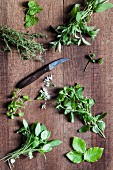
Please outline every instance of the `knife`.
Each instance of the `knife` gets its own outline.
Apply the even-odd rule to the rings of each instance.
[[[18,83],[16,87],[20,89],[21,89],[27,86],[36,80],[41,76],[47,72],[51,71],[53,69],[60,64],[69,60],[69,58],[62,58],[57,60],[56,60],[46,65],[34,72],[29,75],[23,79]]]

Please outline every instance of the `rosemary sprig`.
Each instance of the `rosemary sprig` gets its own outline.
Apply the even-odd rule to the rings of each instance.
[[[1,26],[0,29],[0,39],[4,41],[5,43],[5,50],[7,50],[11,51],[11,45],[15,47],[18,51],[19,55],[21,56],[22,60],[34,60],[38,59],[41,60],[41,56],[39,56],[45,52],[45,50],[42,44],[40,43],[36,43],[38,42],[33,41],[33,38],[40,38],[46,35],[40,34],[32,34],[20,32],[10,28],[11,27],[5,26]],[[39,53],[37,56],[37,52]]]

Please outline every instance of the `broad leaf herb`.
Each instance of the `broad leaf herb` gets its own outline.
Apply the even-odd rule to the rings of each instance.
[[[55,47],[54,48],[59,50],[60,53],[61,51],[61,46],[64,45],[69,45],[74,44],[80,46],[81,44],[92,45],[86,39],[86,37],[87,36],[89,37],[94,41],[94,40],[98,33],[100,29],[96,29],[95,26],[89,26],[88,24],[90,21],[93,13],[96,12],[101,12],[109,9],[113,7],[113,4],[108,2],[107,0],[99,1],[101,0],[87,0],[85,8],[82,11],[81,9],[81,5],[79,4],[74,5],[70,13],[70,20],[68,24],[61,25],[57,27],[55,31],[56,31],[57,37],[56,36],[56,41],[50,42],[51,47]]]
[[[91,112],[91,108],[95,103],[95,102],[92,98],[88,98],[83,96],[84,87],[82,87],[78,84],[74,85],[76,86],[67,86],[60,90],[57,99],[57,104],[56,108],[60,111],[63,111],[65,115],[70,114],[70,118],[71,122],[74,122],[74,117],[77,116],[83,123],[84,121],[84,126],[82,126],[79,130],[79,132],[83,132],[92,131],[99,134],[100,135],[105,138],[104,132],[105,128],[105,123],[103,122],[103,118],[108,114],[106,113],[100,115],[94,116],[93,116]]]
[[[34,156],[33,155],[34,152],[38,152],[42,154],[46,158],[45,152],[49,152],[55,147],[61,144],[62,143],[61,141],[56,139],[48,141],[50,137],[51,133],[52,132],[48,131],[45,125],[38,122],[34,123],[30,126],[28,124],[26,120],[24,118],[23,120],[23,127],[17,132],[20,133],[23,135],[23,143],[20,149],[17,150],[8,154],[0,160],[4,160],[8,162],[10,169],[13,167],[16,160],[17,159],[22,155],[27,156],[30,158],[28,159],[33,159]]]
[[[74,150],[73,150],[66,154],[67,157],[71,162],[76,163],[80,163],[84,161],[90,162],[94,162],[98,161],[101,157],[103,153],[103,148],[95,147],[90,148],[86,150],[86,142],[80,138],[76,137],[74,137],[72,145]]]
[[[36,24],[37,22],[38,24],[39,19],[35,16],[36,14],[42,11],[42,9],[38,4],[38,3],[33,0],[30,0],[28,3],[28,7],[25,18],[25,27],[28,28]]]
[[[42,62],[41,56],[45,51],[45,50],[43,46],[43,44],[35,42],[33,39],[36,38],[41,38],[46,36],[42,34],[33,34],[20,32],[10,28],[11,27],[5,26],[1,26],[0,29],[0,39],[4,41],[5,45],[5,49],[3,50],[8,51],[12,51],[11,48],[12,46],[16,47],[17,50],[22,60],[41,60]]]
[[[32,100],[26,95],[22,95],[22,97],[19,93],[19,89],[16,89],[12,94],[11,100],[12,99],[8,104],[7,111],[8,109],[7,114],[7,116],[12,119],[16,118],[14,117],[16,116],[23,117],[24,116],[24,112],[21,110],[25,109],[25,104],[30,101]]]

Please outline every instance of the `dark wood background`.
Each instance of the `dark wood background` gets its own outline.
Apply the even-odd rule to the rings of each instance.
[[[92,110],[93,115],[108,111],[109,115],[105,118],[106,126],[105,134],[107,139],[102,139],[99,135],[89,132],[82,134],[76,132],[83,124],[76,118],[74,124],[70,123],[64,115],[59,113],[55,108],[55,101],[48,103],[47,110],[44,111],[39,109],[40,102],[38,101],[29,103],[24,118],[30,123],[38,121],[44,123],[52,133],[51,139],[56,138],[62,140],[63,144],[53,149],[53,151],[47,154],[47,160],[40,154],[36,154],[35,158],[31,160],[22,157],[17,160],[15,164],[15,170],[87,170],[113,170],[113,89],[112,91],[113,85],[113,8],[111,10],[93,15],[91,25],[94,25],[101,29],[97,37],[90,47],[88,46],[84,46],[78,47],[73,45],[69,47],[63,47],[61,54],[51,49],[44,54],[45,63],[30,61],[26,61],[22,62],[18,55],[17,51],[13,50],[12,54],[4,52],[0,49],[0,157],[3,157],[7,153],[17,148],[21,145],[21,135],[16,134],[15,131],[19,129],[20,125],[19,121],[22,121],[22,118],[17,118],[14,120],[9,120],[5,114],[6,110],[2,105],[8,100],[7,98],[18,81],[22,78],[43,65],[59,58],[64,57],[70,58],[70,61],[59,66],[52,71],[53,79],[56,86],[61,87],[65,85],[74,85],[75,82],[79,83],[85,87],[85,95],[95,99],[96,103]],[[42,32],[48,34],[48,42],[52,39],[53,35],[48,29],[51,24],[54,27],[65,22],[71,5],[84,1],[74,0],[46,0],[38,2],[43,7],[43,12],[39,13],[40,23],[28,30],[32,32]],[[64,155],[71,150],[70,143],[72,136],[77,136],[83,138],[87,143],[87,147],[96,146],[105,148],[102,158],[97,163],[89,163],[85,162],[77,165],[68,161]],[[8,25],[17,30],[26,31],[24,27],[24,9],[21,4],[26,1],[18,0],[19,1],[11,0],[0,0],[0,25]],[[104,58],[104,65],[96,65],[90,64],[84,74],[83,70],[87,62],[85,57],[90,51],[94,52],[99,57]],[[42,85],[42,81],[45,75],[23,90],[22,93],[29,95],[31,97],[35,97],[38,93],[39,90]],[[8,170],[7,163],[0,162],[0,170]],[[113,0],[109,1],[113,2]]]

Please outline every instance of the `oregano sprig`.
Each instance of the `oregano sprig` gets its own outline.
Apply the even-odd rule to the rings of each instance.
[[[98,33],[100,29],[96,29],[95,26],[89,26],[88,24],[90,21],[93,13],[96,12],[102,12],[109,9],[113,7],[113,4],[108,2],[107,0],[87,0],[85,8],[82,11],[81,9],[81,5],[79,4],[74,5],[70,13],[70,18],[71,16],[69,23],[58,26],[55,30],[57,35],[56,40],[52,42],[50,42],[51,47],[55,47],[54,48],[59,50],[60,53],[61,51],[61,46],[64,45],[69,45],[73,44],[78,45],[78,46],[82,44],[91,45],[86,39],[86,36],[90,37],[92,41],[93,39],[93,42]]]
[[[0,160],[4,160],[8,162],[10,169],[12,170],[12,166],[14,166],[15,161],[22,155],[27,156],[30,158],[28,159],[33,159],[34,156],[33,155],[34,152],[38,152],[42,154],[46,159],[46,157],[45,153],[48,152],[52,151],[53,148],[61,144],[62,143],[61,141],[56,139],[52,140],[49,140],[51,133],[52,132],[48,131],[45,125],[38,122],[34,123],[33,124],[29,126],[27,121],[24,118],[23,120],[23,127],[16,133],[21,133],[23,136],[23,143],[20,149],[18,149],[15,151],[8,154]]]
[[[66,154],[66,156],[71,162],[76,163],[80,163],[84,161],[90,162],[94,162],[98,161],[101,157],[103,153],[103,148],[95,147],[91,147],[93,148],[86,149],[86,143],[83,139],[76,137],[73,138],[72,146],[74,150],[73,150]]]
[[[57,104],[56,108],[60,111],[63,111],[65,115],[70,114],[70,118],[71,122],[74,122],[74,117],[77,116],[83,123],[84,121],[84,126],[79,129],[79,132],[83,132],[92,131],[99,134],[100,135],[105,138],[104,132],[105,128],[105,123],[103,120],[103,118],[108,114],[106,113],[95,116],[93,116],[91,112],[91,108],[95,103],[95,102],[92,98],[88,98],[83,96],[84,87],[82,87],[78,84],[74,85],[76,86],[67,86],[61,89],[59,92],[57,99]]]

